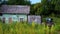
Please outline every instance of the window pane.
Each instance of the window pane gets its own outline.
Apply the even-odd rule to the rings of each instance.
[[[2,21],[4,24],[5,22],[5,16]]]
[[[24,21],[23,20],[23,18],[20,18],[20,22]]]

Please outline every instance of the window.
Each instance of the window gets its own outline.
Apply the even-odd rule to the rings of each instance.
[[[2,22],[5,23],[5,17],[3,17]]]
[[[2,16],[2,13],[0,13],[0,16]]]
[[[20,18],[20,22],[23,22],[23,18]]]

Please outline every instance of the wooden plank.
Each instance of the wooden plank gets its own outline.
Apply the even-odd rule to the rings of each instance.
[[[29,15],[28,18],[28,22],[30,23],[34,21],[36,23],[41,23],[41,16],[31,15]]]

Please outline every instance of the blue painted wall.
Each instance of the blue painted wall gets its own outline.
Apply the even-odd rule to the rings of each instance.
[[[15,15],[11,14],[13,15],[9,14],[3,14],[3,16],[1,18],[5,17],[5,20],[7,24],[9,22],[9,18],[12,18],[13,21],[18,21],[19,22],[21,17],[22,18],[23,18],[24,21],[27,21],[27,15]]]

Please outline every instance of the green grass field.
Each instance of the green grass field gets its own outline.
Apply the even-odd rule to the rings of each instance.
[[[52,26],[51,31],[48,29],[48,27],[45,28],[44,22],[43,24],[35,24],[33,21],[32,24],[28,24],[27,22],[21,23],[22,22],[18,23],[19,22],[8,24],[0,23],[0,34],[49,34],[50,31],[50,33],[51,34],[60,34],[60,20],[59,22],[60,18],[53,18],[54,20],[55,25]]]
[[[8,24],[4,24],[0,23],[0,34],[49,34],[49,30],[47,26],[46,29],[44,24],[33,24],[35,23],[30,24],[22,23],[24,24],[20,23],[16,23]],[[59,30],[58,27],[58,26],[53,26],[51,30],[51,33],[54,34],[58,34],[57,31]],[[59,26],[59,27],[60,27],[60,26]]]

